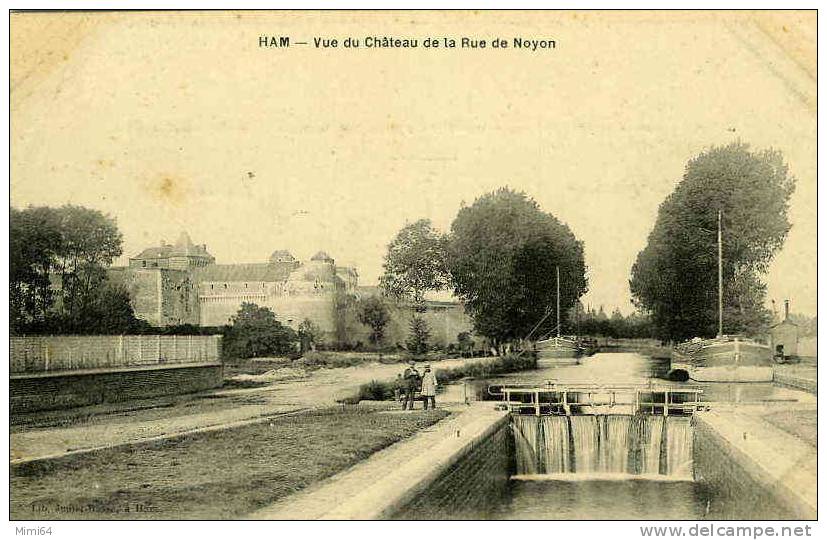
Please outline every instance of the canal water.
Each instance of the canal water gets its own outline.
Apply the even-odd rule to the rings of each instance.
[[[667,384],[673,386],[691,386],[703,389],[701,400],[716,403],[749,403],[788,402],[797,401],[800,392],[776,386],[771,383],[700,383],[689,381],[684,383],[670,381],[666,379],[670,364],[669,359],[655,359],[636,353],[598,353],[592,356],[581,358],[580,365],[543,367],[541,359],[539,369],[500,376],[486,381],[478,381],[473,391],[478,399],[484,399],[488,385],[514,383],[542,383],[549,381],[572,383],[603,383],[608,384],[644,383]],[[487,399],[498,399],[489,395]]]
[[[514,416],[513,422],[516,474],[511,477],[508,490],[479,518],[496,519],[715,519],[713,496],[703,485],[692,481],[692,430],[689,418],[637,417],[618,415],[554,417]],[[675,383],[664,380],[670,364],[667,360],[652,359],[636,353],[599,353],[591,357],[583,358],[580,365],[549,367],[480,381],[475,390],[478,399],[484,399],[488,385],[553,381],[576,383],[661,383],[701,386],[704,392],[702,399],[710,402],[741,403],[792,400],[788,391],[769,384],[707,384]]]

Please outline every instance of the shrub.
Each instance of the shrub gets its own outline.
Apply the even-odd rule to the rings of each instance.
[[[389,383],[373,380],[370,382],[362,385],[359,390],[359,400],[371,400],[380,401],[393,399],[395,395],[395,389],[393,383]]]
[[[236,358],[248,358],[272,356],[282,356],[295,352],[298,338],[295,332],[290,328],[281,324],[270,309],[250,303],[243,303],[238,313],[233,317],[231,326],[227,328],[223,340],[223,349],[225,356]]]
[[[505,373],[532,369],[536,369],[537,365],[536,355],[527,352],[521,355],[517,354],[509,354],[499,357],[487,362],[480,362],[449,368],[436,369],[435,376],[440,383],[450,382],[466,377],[483,378]],[[394,383],[372,381],[361,386],[359,390],[360,399],[380,399],[376,397],[365,397],[382,395],[386,397],[381,399],[392,399],[394,395]]]
[[[323,345],[323,333],[319,327],[309,319],[305,318],[300,324],[298,328],[298,337],[300,341],[302,352],[313,349],[320,345]]]

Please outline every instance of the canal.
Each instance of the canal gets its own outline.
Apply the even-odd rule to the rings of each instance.
[[[728,499],[725,494],[693,479],[692,421],[688,418],[636,417],[618,415],[562,418],[512,417],[511,428],[514,433],[514,468],[505,490],[499,493],[483,508],[454,517],[496,519],[722,519],[758,517],[742,514],[756,511]],[[714,405],[726,407],[796,401],[801,394],[766,383],[673,383],[665,379],[669,366],[668,360],[652,359],[637,353],[598,353],[572,366],[541,366],[536,370],[476,381],[472,393],[479,399],[497,399],[486,395],[489,386],[552,381],[566,383],[645,384],[650,383],[702,387],[702,400]],[[527,441],[538,441],[533,450]]]

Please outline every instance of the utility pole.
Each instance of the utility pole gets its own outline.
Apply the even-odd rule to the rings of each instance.
[[[559,266],[556,266],[556,300],[557,322],[557,337],[559,338],[561,334],[560,329],[560,279]]]
[[[723,278],[722,249],[722,211],[719,209],[718,216],[718,320],[718,337],[723,336]]]

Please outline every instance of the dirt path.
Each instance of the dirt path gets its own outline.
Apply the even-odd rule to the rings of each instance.
[[[65,427],[25,428],[11,434],[10,460],[14,463],[62,455],[66,453],[135,442],[157,437],[170,436],[204,428],[256,418],[272,416],[299,409],[331,406],[338,399],[356,391],[360,385],[375,380],[391,380],[404,369],[403,364],[368,364],[354,367],[318,370],[300,379],[279,381],[257,388],[222,390],[201,394],[196,398],[167,409],[150,409],[100,416]],[[486,358],[446,360],[432,363],[434,368],[448,368],[470,363],[492,361]],[[266,381],[266,376],[261,376],[261,381]]]

